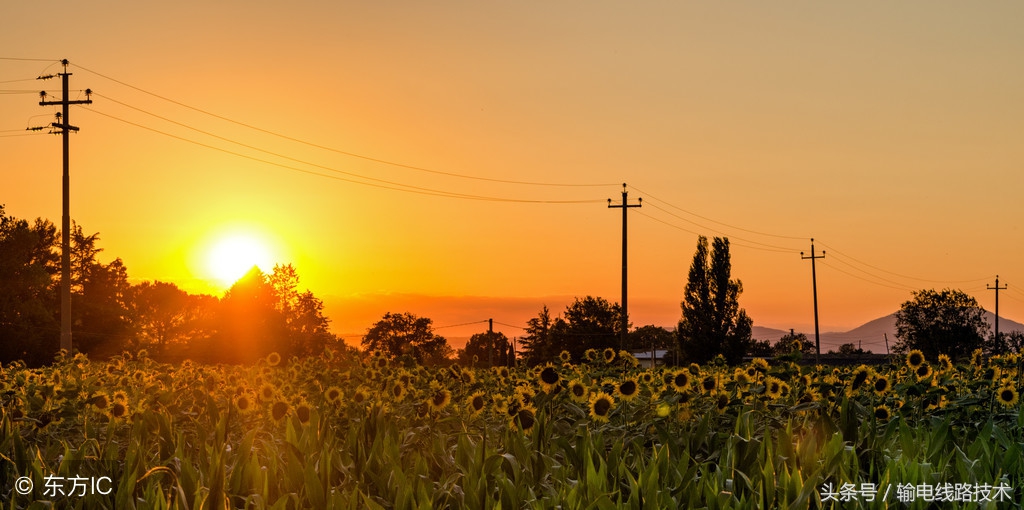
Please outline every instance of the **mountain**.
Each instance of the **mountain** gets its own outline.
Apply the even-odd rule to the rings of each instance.
[[[838,350],[840,345],[850,343],[856,346],[875,353],[887,353],[886,337],[890,348],[896,341],[895,313],[868,322],[851,330],[844,332],[825,332],[820,334],[821,348],[823,353],[829,350]],[[767,339],[774,342],[790,332],[782,330],[755,326],[753,330],[753,338],[761,340]],[[1006,318],[1001,316],[999,320],[1001,334],[1016,331],[1024,332],[1024,324]],[[985,311],[985,319],[992,329],[994,322],[994,314]],[[813,332],[802,332],[813,342]]]

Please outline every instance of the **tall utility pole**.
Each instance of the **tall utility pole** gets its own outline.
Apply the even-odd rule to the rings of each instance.
[[[61,284],[61,325],[60,348],[70,353],[72,348],[71,321],[70,243],[69,182],[69,135],[71,131],[79,131],[78,127],[70,125],[69,114],[71,104],[91,104],[91,89],[86,89],[86,100],[69,100],[69,78],[71,73],[67,72],[68,60],[64,59],[62,63],[64,72],[58,74],[62,79],[62,99],[58,101],[45,101],[46,93],[40,92],[40,106],[59,105],[63,107],[62,113],[57,113],[57,122],[52,123],[53,133],[59,133],[63,135],[63,196],[62,229]],[[49,79],[53,75],[38,77],[42,79]]]
[[[804,252],[801,252],[801,258],[805,260],[810,258],[812,266],[813,307],[814,311],[815,336],[816,352],[816,363],[820,365],[820,337],[819,332],[818,309],[816,282],[816,277],[815,260],[820,259],[825,257],[825,253],[823,249],[820,256],[816,256],[814,252],[813,238],[811,238],[811,256],[804,256]]]
[[[638,208],[642,206],[642,198],[638,198],[638,203],[633,205],[628,204],[627,199],[626,183],[623,183],[622,199],[622,203],[617,205],[612,205],[612,199],[608,198],[608,208],[622,208],[622,258],[621,307],[622,316],[621,319],[621,325],[620,350],[624,350],[626,343],[628,324],[627,289],[627,214],[628,208]]]
[[[995,286],[987,286],[987,290],[995,290],[995,308],[994,329],[995,339],[997,343],[999,340],[999,299],[998,301],[999,290],[1005,290],[1008,288],[1005,284],[1000,288],[998,275],[996,275]]]

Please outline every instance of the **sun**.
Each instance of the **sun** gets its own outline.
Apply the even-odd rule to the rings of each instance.
[[[226,287],[230,286],[243,276],[255,266],[259,267],[261,271],[266,272],[272,270],[274,263],[274,256],[267,242],[252,234],[244,233],[226,235],[218,239],[211,245],[206,260],[207,270],[210,276]]]

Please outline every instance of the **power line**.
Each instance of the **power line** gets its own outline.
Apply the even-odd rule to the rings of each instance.
[[[986,281],[988,277],[966,280],[952,281],[936,280],[920,278],[905,275],[886,270],[856,259],[824,243],[819,243],[819,244],[840,255],[860,264],[878,271],[902,278],[930,283],[948,284],[971,283]]]
[[[783,235],[768,233],[742,228],[715,220],[684,209],[669,202],[656,197],[634,186],[637,191],[646,195],[651,199],[665,204],[686,214],[736,230],[759,235],[784,239],[797,240],[803,240],[807,237]]]
[[[434,330],[466,326],[487,323],[488,321],[487,319],[478,321],[459,324],[447,325],[443,326],[433,327]]]
[[[602,187],[616,185],[612,183],[556,183],[490,178],[437,170],[383,159],[343,150],[311,142],[239,121],[159,95],[76,64],[74,65],[79,68],[103,78],[143,93],[185,108],[210,116],[220,120],[297,143],[347,156],[377,163],[445,176],[482,181],[522,185],[560,187]]]
[[[665,209],[653,204],[647,204],[650,206],[664,213],[681,220],[692,224],[710,231],[730,238],[730,240],[735,239],[743,242],[761,246],[770,249],[766,251],[773,251],[789,253],[795,253],[797,250],[787,248],[775,245],[772,245],[738,237],[731,236],[726,232],[710,228],[675,214]],[[751,248],[758,249],[756,247]]]
[[[444,191],[398,183],[359,175],[327,167],[323,167],[333,172],[351,175],[365,179],[383,182],[391,185],[376,184],[338,176],[325,174],[256,157],[194,140],[169,133],[99,111],[88,107],[87,111],[143,129],[175,139],[242,158],[265,164],[311,175],[379,188],[433,196],[483,201],[515,203],[572,204],[593,203],[602,202],[598,199],[588,200],[550,200],[518,199],[467,194]],[[292,159],[285,156],[279,155],[288,159]]]
[[[28,61],[51,62],[60,62],[60,59],[46,59],[30,58],[8,57],[4,57],[0,56],[0,60],[17,61]]]

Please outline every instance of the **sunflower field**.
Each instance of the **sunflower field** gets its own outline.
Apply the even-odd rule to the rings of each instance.
[[[917,350],[884,366],[841,368],[797,365],[793,359],[757,360],[732,368],[720,362],[702,366],[644,369],[627,352],[589,351],[581,364],[559,359],[537,367],[478,369],[400,365],[382,356],[344,357],[328,351],[317,357],[283,359],[275,353],[255,365],[162,364],[141,353],[96,363],[81,355],[61,357],[48,367],[32,369],[16,364],[0,367],[0,504],[3,508],[350,509],[471,508],[658,509],[667,508],[1020,508],[1024,487],[1024,412],[1020,403],[1022,359],[1016,355],[951,362],[947,357],[929,361]]]

